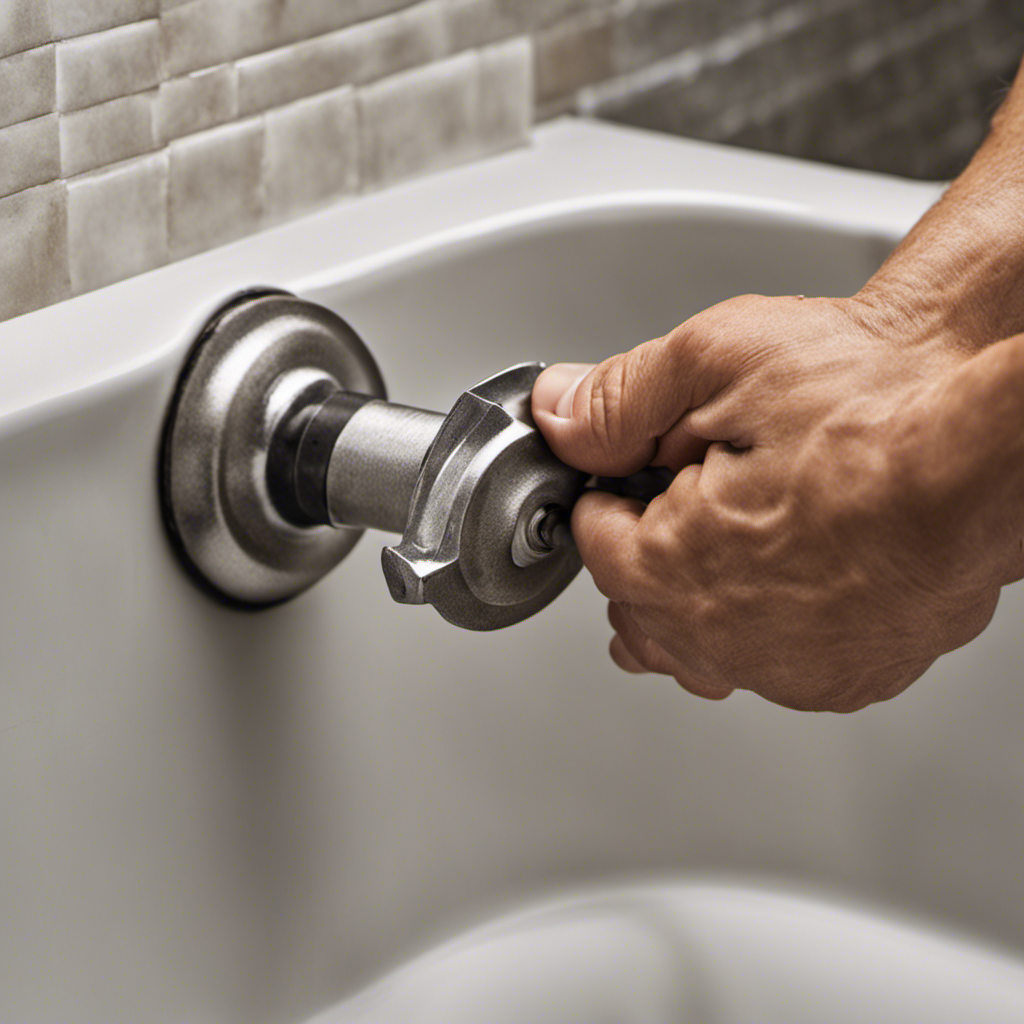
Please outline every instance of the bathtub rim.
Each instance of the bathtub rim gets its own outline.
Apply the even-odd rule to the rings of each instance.
[[[897,241],[940,194],[942,186],[684,139],[574,118],[563,118],[534,129],[529,146],[352,199],[204,253],[0,323],[0,437],[17,432],[57,402],[77,403],[93,387],[123,387],[137,374],[182,358],[200,325],[228,296],[265,284],[311,297],[356,278],[383,272],[435,251],[528,233],[560,221],[572,223],[607,214],[631,213],[651,216],[669,207],[749,223],[751,219]]]

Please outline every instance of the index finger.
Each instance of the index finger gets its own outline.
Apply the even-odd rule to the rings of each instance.
[[[627,600],[639,567],[639,559],[636,541],[636,528],[646,507],[642,502],[600,491],[589,491],[582,495],[573,508],[571,524],[572,534],[585,566],[591,573],[599,590],[612,600]]]

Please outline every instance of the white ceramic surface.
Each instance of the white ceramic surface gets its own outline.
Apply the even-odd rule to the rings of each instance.
[[[163,536],[156,496],[156,456],[167,400],[196,328],[227,295],[253,284],[277,285],[333,306],[365,335],[397,401],[445,409],[465,386],[518,359],[593,359],[662,332],[701,307],[737,291],[851,293],[937,193],[936,188],[600,126],[562,121],[538,130],[533,147],[362,199],[0,325],[0,966],[0,1021],[288,1022],[306,1018],[469,924],[568,887],[706,870],[794,880],[913,910],[1016,946],[1024,944],[1020,867],[1024,818],[1021,587],[1010,589],[984,639],[940,662],[899,700],[848,717],[797,715],[740,692],[720,706],[685,696],[664,680],[622,676],[607,659],[603,602],[585,577],[534,620],[495,635],[456,632],[429,609],[392,605],[378,567],[383,535],[369,536],[328,580],[289,605],[254,616],[213,605],[181,572]]]
[[[1024,964],[874,911],[829,903],[801,894],[713,884],[665,881],[644,886],[612,887],[596,893],[578,893],[510,914],[417,958],[359,995],[319,1015],[307,1024],[524,1024],[865,1024],[952,1023],[1001,1024],[1024,1019]]]

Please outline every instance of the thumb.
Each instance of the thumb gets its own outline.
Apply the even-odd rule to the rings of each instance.
[[[534,385],[532,403],[533,417],[557,457],[586,472],[608,476],[624,476],[642,469],[659,455],[659,461],[676,469],[698,457],[706,446],[680,426],[681,417],[707,400],[725,383],[720,374],[711,371],[704,353],[687,359],[692,347],[678,329],[669,336],[646,343],[594,366],[583,364],[556,364],[544,370]]]

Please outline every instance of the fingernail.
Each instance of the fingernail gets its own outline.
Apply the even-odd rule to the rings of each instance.
[[[544,410],[562,418],[570,418],[573,398],[580,381],[593,369],[593,364],[560,363],[548,367],[539,377],[534,387],[533,398],[535,407]]]

